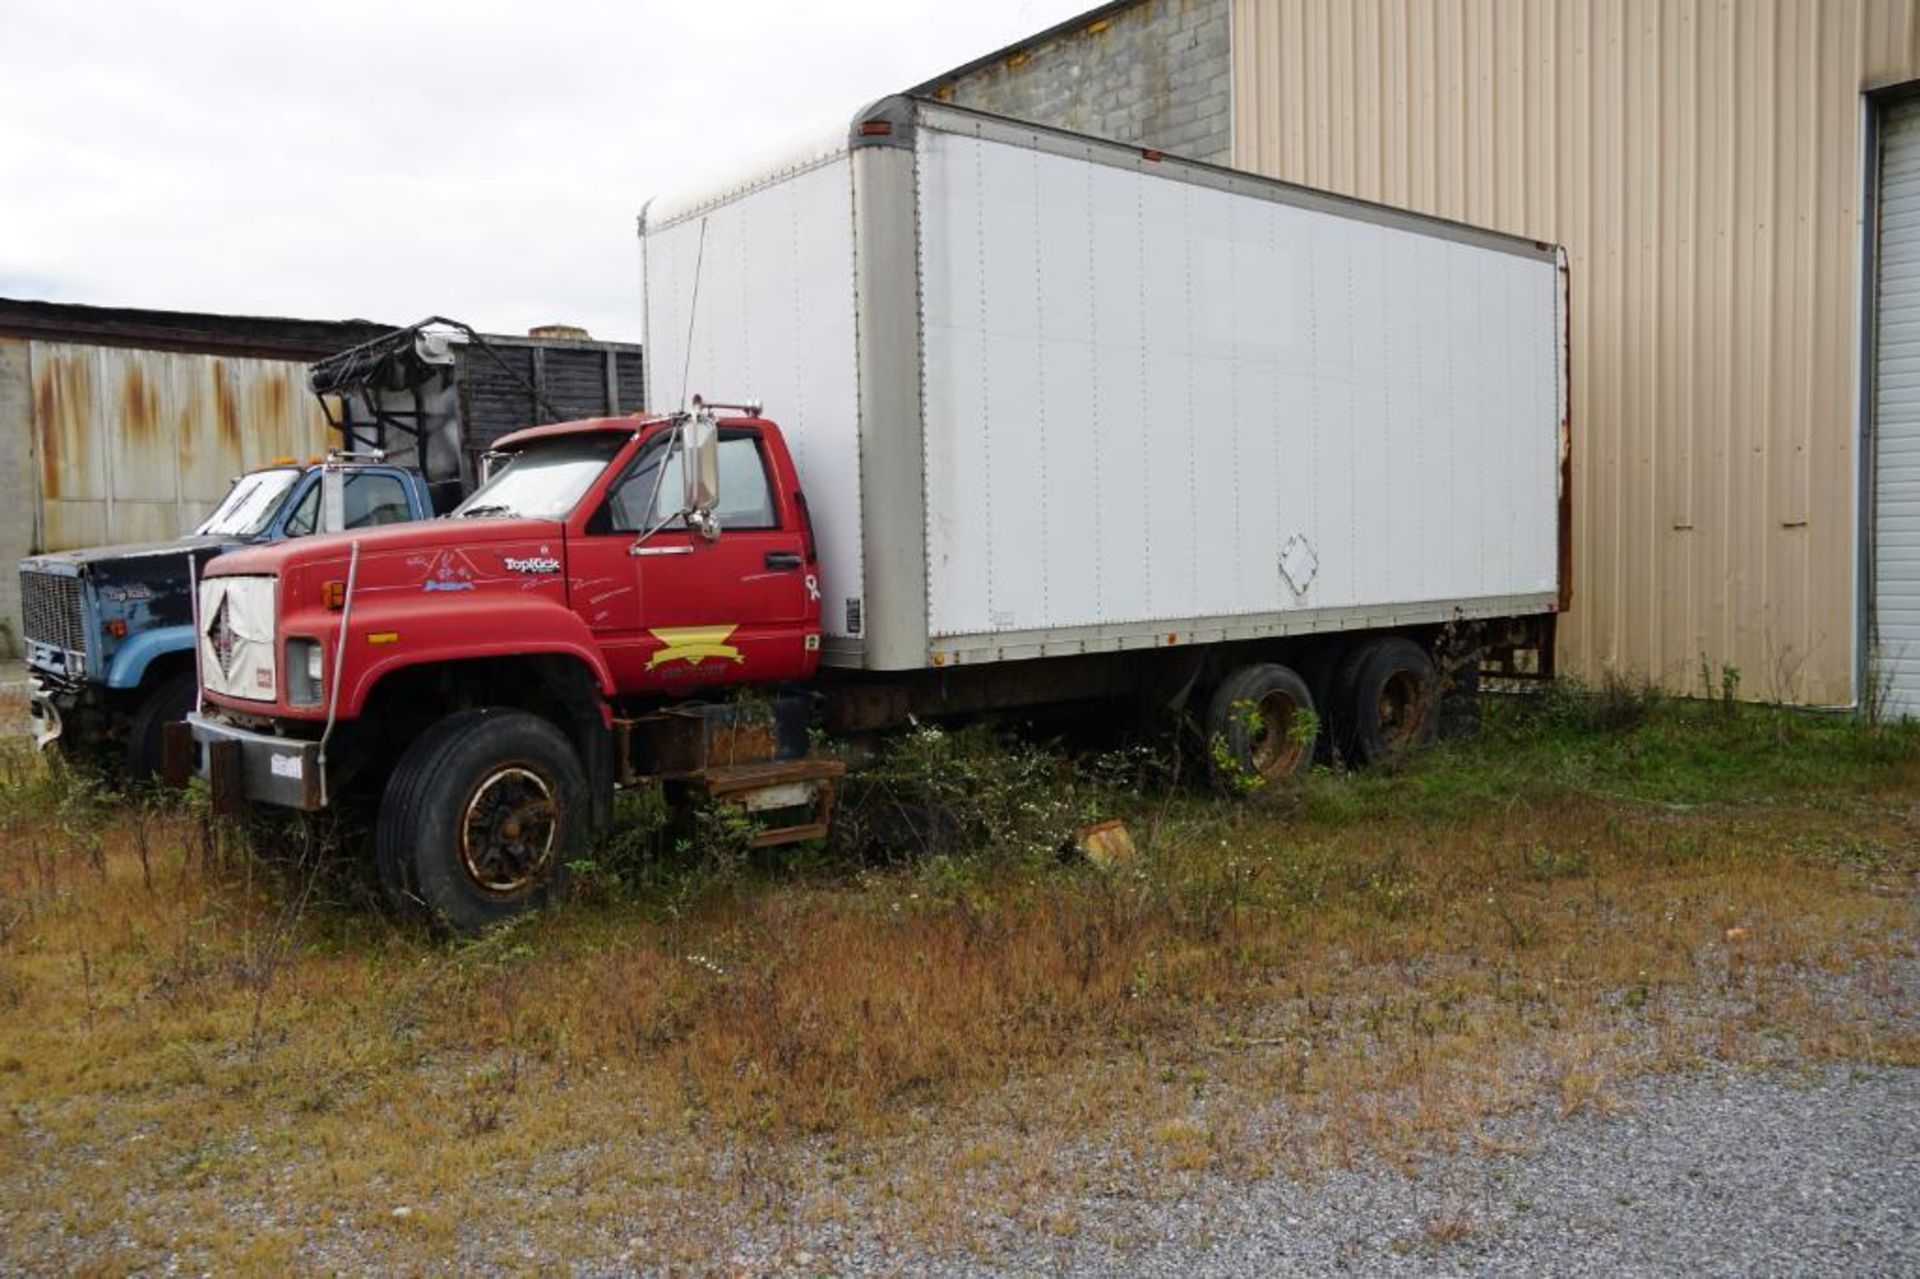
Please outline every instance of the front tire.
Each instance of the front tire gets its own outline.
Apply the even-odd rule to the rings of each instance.
[[[584,849],[591,820],[588,783],[576,750],[561,731],[546,719],[518,710],[487,708],[458,713],[439,722],[408,749],[393,772],[382,800],[376,834],[376,854],[382,887],[391,902],[426,911],[436,925],[454,933],[474,933],[564,898],[569,882],[569,865]]]
[[[185,719],[197,702],[197,682],[194,674],[186,673],[164,679],[146,695],[133,717],[126,741],[126,767],[129,780],[135,784],[149,781],[160,774],[162,761],[162,741],[166,725]]]

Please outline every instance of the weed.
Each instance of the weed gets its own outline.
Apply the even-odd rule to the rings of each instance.
[[[906,733],[847,794],[853,834],[829,850],[712,857],[739,829],[666,839],[651,807],[593,850],[576,905],[461,944],[382,924],[354,902],[352,831],[304,823],[215,823],[200,800],[137,803],[0,750],[0,1001],[9,1031],[0,1065],[0,1156],[35,1172],[0,1184],[0,1267],[50,1270],[81,1246],[120,1247],[119,1269],[270,1267],[349,1232],[366,1268],[458,1262],[451,1222],[482,1222],[560,1255],[643,1239],[635,1267],[712,1269],[701,1231],[711,1215],[860,1214],[957,1248],[981,1216],[1019,1210],[1068,1147],[1135,1149],[1155,1169],[1225,1178],[1299,1172],[1444,1141],[1545,1092],[1564,1109],[1606,1109],[1631,1075],[1713,1060],[1920,1061],[1920,1037],[1899,1017],[1912,948],[1910,887],[1920,736],[1898,723],[1661,699],[1632,686],[1491,701],[1480,739],[1425,752],[1394,773],[1310,776],[1273,803],[1249,807],[1173,781],[1174,764],[1140,748],[1082,758],[982,727]],[[1056,857],[1063,836],[1091,816],[1123,816],[1139,836],[1138,862],[1106,873]],[[1424,1243],[1455,1243],[1476,1227],[1463,1213],[1427,1221]],[[238,1227],[224,1203],[273,1203]],[[153,1212],[115,1235],[128,1202]]]
[[[1532,877],[1545,882],[1568,878],[1584,878],[1591,873],[1591,859],[1586,846],[1566,846],[1542,842],[1531,845],[1522,851],[1524,864]]]
[[[1596,685],[1588,685],[1574,678],[1560,678],[1544,687],[1531,711],[1538,724],[1581,734],[1625,734],[1646,724],[1667,705],[1668,697],[1643,677],[1636,679],[1609,667]]]
[[[958,729],[921,724],[887,741],[874,760],[847,779],[836,817],[835,846],[863,859],[885,863],[915,857],[973,853],[1004,862],[1052,858],[1076,826],[1099,816],[1107,793],[1102,781],[1121,767],[1145,768],[1140,760],[1099,762],[1091,776],[1082,775],[1060,754],[982,724]]]
[[[1719,668],[1717,681],[1704,653],[1700,657],[1700,682],[1704,697],[1709,704],[1717,706],[1723,715],[1731,715],[1738,704],[1741,673],[1738,667],[1724,663]]]

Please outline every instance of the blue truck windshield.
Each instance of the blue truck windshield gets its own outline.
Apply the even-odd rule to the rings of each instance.
[[[273,468],[241,476],[213,513],[195,530],[195,534],[237,537],[255,537],[268,527],[281,504],[300,477],[301,470],[289,468]]]

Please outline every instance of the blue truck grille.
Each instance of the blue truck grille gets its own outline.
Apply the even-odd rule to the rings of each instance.
[[[79,579],[73,576],[24,570],[20,575],[24,638],[66,651],[85,652],[85,640]]]

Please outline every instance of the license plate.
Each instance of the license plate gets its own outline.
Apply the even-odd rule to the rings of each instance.
[[[769,786],[746,792],[739,798],[746,811],[757,812],[795,807],[811,804],[817,792],[817,784],[808,780]]]

